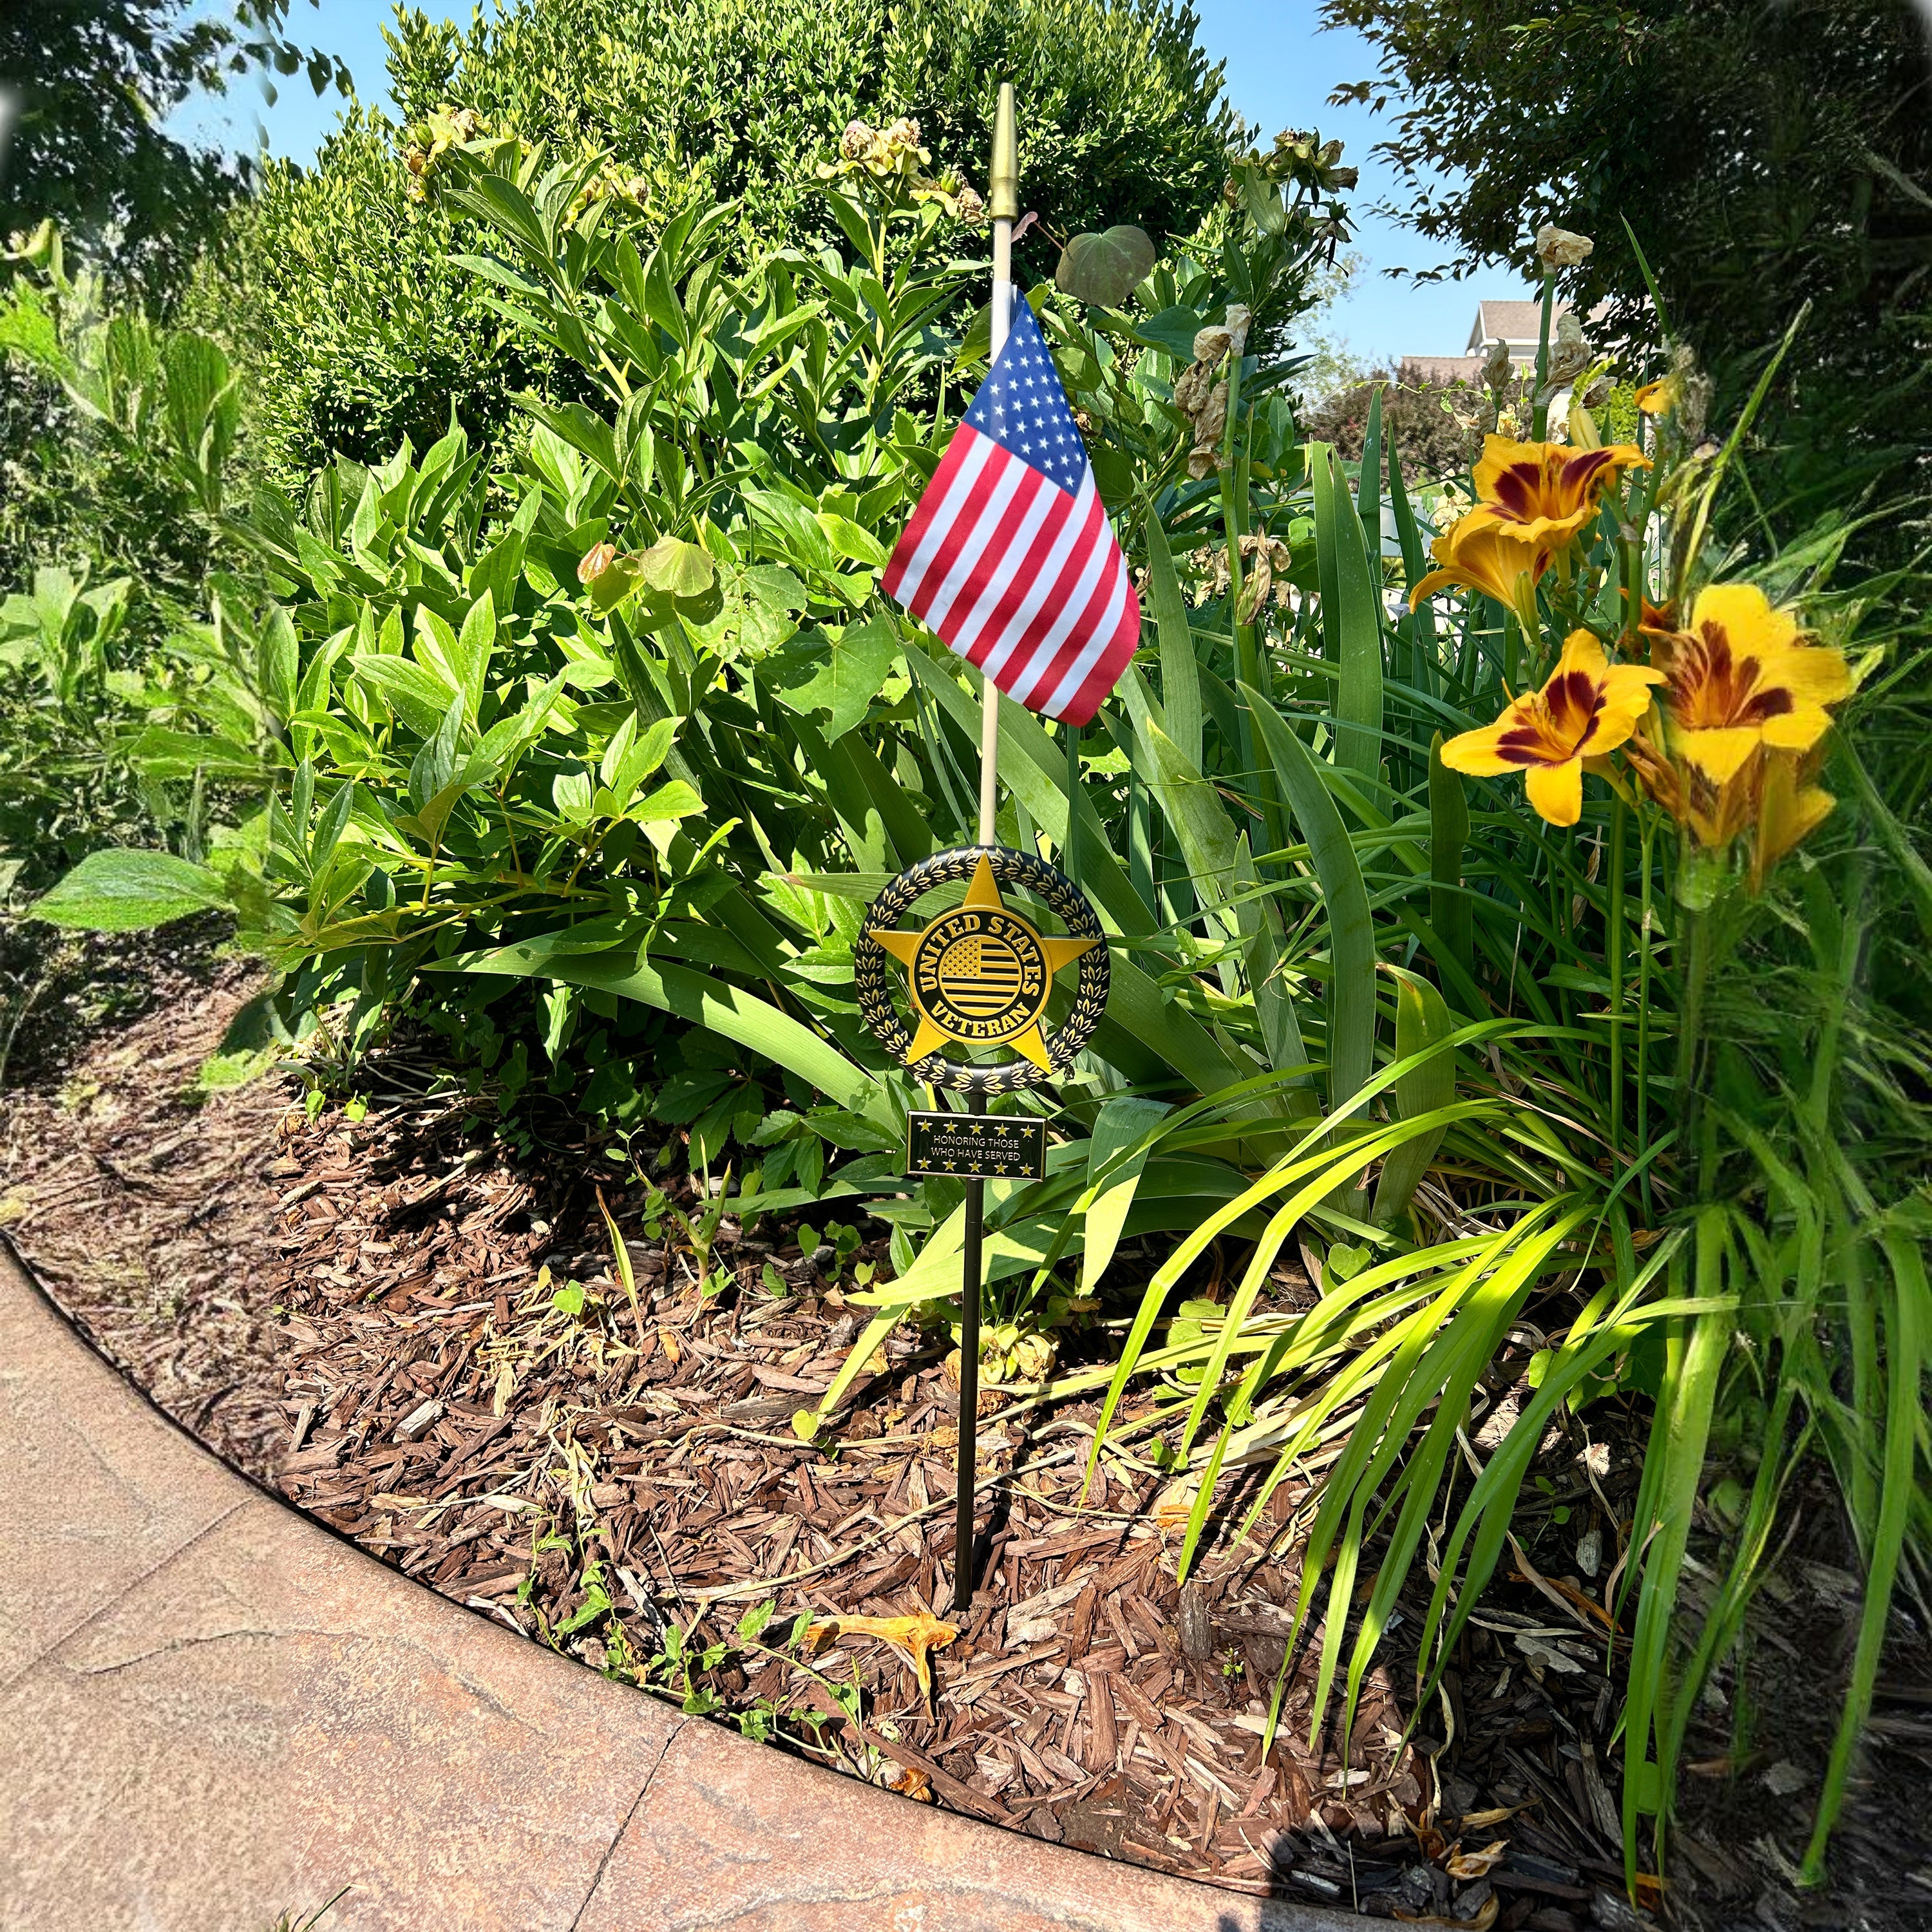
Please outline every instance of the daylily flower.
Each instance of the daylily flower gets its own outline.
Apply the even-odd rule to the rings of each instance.
[[[1666,414],[1676,406],[1682,392],[1682,378],[1674,373],[1642,386],[1636,391],[1634,400],[1639,411],[1653,416]]]
[[[1759,746],[1798,752],[1810,750],[1830,726],[1826,706],[1842,700],[1852,690],[1849,668],[1839,651],[1802,642],[1794,616],[1772,608],[1762,591],[1747,584],[1708,587],[1697,597],[1688,630],[1651,632],[1652,663],[1668,680],[1667,714],[1671,753],[1722,788]]]
[[[1549,543],[1530,540],[1505,525],[1478,521],[1478,512],[1471,512],[1432,542],[1431,553],[1438,566],[1413,587],[1409,600],[1412,609],[1438,589],[1455,584],[1480,590],[1515,611],[1527,634],[1534,634],[1538,625],[1534,586],[1551,564],[1554,552]]]
[[[1556,669],[1540,691],[1515,699],[1495,724],[1461,734],[1443,746],[1442,760],[1449,768],[1474,776],[1500,776],[1522,771],[1530,803],[1547,822],[1558,826],[1574,825],[1580,817],[1584,760],[1602,756],[1628,741],[1651,703],[1650,687],[1663,681],[1663,674],[1650,668],[1610,664],[1601,644],[1592,634],[1580,629],[1568,638]]]
[[[1486,436],[1484,454],[1474,468],[1473,479],[1479,501],[1471,520],[1506,528],[1517,536],[1558,548],[1566,545],[1594,518],[1604,493],[1624,470],[1649,466],[1649,460],[1634,446],[1625,444],[1579,448],[1556,442],[1514,442],[1499,435]]]

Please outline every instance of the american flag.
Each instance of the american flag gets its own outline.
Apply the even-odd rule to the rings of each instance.
[[[1124,670],[1139,638],[1140,609],[1069,404],[1028,302],[1018,298],[1007,338],[898,542],[882,587],[1018,703],[1073,725],[1088,722]]]

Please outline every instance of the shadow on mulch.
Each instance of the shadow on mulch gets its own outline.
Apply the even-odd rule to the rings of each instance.
[[[279,1076],[195,1103],[182,1096],[254,983],[246,964],[210,958],[202,935],[170,946],[103,949],[114,996],[31,1063],[32,1082],[0,1102],[0,1216],[64,1306],[130,1376],[220,1453],[382,1558],[458,1601],[616,1674],[638,1677],[675,1624],[710,1667],[656,1671],[652,1685],[861,1776],[1035,1836],[1230,1887],[1425,1922],[1553,1932],[1650,1924],[1622,1900],[1616,1717],[1620,1658],[1577,1599],[1600,1598],[1618,1555],[1642,1448],[1633,1418],[1600,1407],[1547,1445],[1518,1538],[1538,1578],[1501,1581],[1477,1613],[1435,1708],[1412,1717],[1393,1686],[1412,1682],[1420,1604],[1406,1602],[1348,1739],[1307,1738],[1314,1671],[1304,1648],[1290,1668],[1279,1737],[1264,1762],[1262,1732],[1291,1628],[1298,1568],[1288,1535],[1305,1492],[1282,1485],[1249,1544],[1232,1544],[1237,1498],[1184,1591],[1153,1444],[1168,1412],[1124,1408],[1130,1439],[1082,1490],[1094,1407],[1032,1412],[988,1390],[979,1428],[982,1586],[936,1664],[932,1707],[894,1651],[857,1637],[817,1658],[818,1678],[736,1635],[740,1618],[770,1601],[773,1645],[796,1615],[944,1613],[949,1598],[957,1407],[938,1338],[902,1330],[824,1450],[799,1442],[787,1419],[827,1384],[861,1325],[825,1249],[802,1255],[789,1229],[723,1224],[717,1250],[736,1286],[704,1298],[688,1258],[646,1228],[645,1186],[617,1171],[560,1104],[545,1112],[527,1160],[493,1136],[490,1103],[446,1090],[429,1056],[398,1044],[365,1065],[366,1116],[308,1118]],[[1887,1678],[1864,1786],[1840,1834],[1837,1894],[1802,1900],[1786,1883],[1828,1738],[1849,1623],[1844,1553],[1822,1509],[1779,1578],[1736,1711],[1701,1711],[1666,1915],[1698,1928],[1857,1925],[1887,1932],[1932,1924],[1926,1808],[1924,1649]],[[635,1266],[635,1306],[616,1276],[596,1198],[602,1187]],[[1529,1336],[1492,1378],[1493,1416],[1526,1364]],[[834,1694],[854,1682],[864,1695],[858,1720]]]

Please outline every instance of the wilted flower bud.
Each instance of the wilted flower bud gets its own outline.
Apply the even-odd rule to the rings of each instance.
[[[1593,252],[1594,243],[1590,238],[1546,224],[1536,231],[1536,253],[1538,261],[1546,274],[1580,265]]]
[[[1600,374],[1585,391],[1582,400],[1585,406],[1594,410],[1602,408],[1610,400],[1612,388],[1608,374]]]
[[[1510,382],[1514,366],[1507,343],[1499,338],[1491,344],[1482,371],[1483,386],[1500,398]]]
[[[1228,349],[1232,356],[1238,358],[1244,353],[1246,339],[1252,319],[1251,311],[1248,308],[1238,304],[1230,304],[1226,311],[1224,324],[1229,338]]]
[[[970,186],[963,187],[958,196],[958,210],[959,218],[971,225],[978,225],[986,220],[986,206],[979,192]]]
[[[874,139],[874,130],[862,120],[855,119],[848,123],[841,136],[839,146],[842,156],[848,160],[858,160],[866,154]]]
[[[1228,352],[1232,340],[1229,332],[1226,327],[1210,326],[1198,331],[1192,346],[1196,363],[1211,367],[1218,365]]]
[[[1228,385],[1226,380],[1216,383],[1195,420],[1196,439],[1198,444],[1211,444],[1218,442],[1226,424],[1228,396]]]
[[[1558,322],[1556,340],[1551,346],[1546,376],[1546,386],[1552,389],[1574,381],[1588,365],[1592,355],[1574,314],[1566,313]]]

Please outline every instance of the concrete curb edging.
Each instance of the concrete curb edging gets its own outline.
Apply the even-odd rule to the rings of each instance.
[[[5,1549],[8,1617],[0,1626],[0,1924],[27,1932],[82,1924],[184,1932],[264,1932],[282,1911],[308,1912],[346,1886],[322,1932],[1360,1932],[1360,1919],[1223,1892],[1061,1848],[882,1793],[681,1713],[545,1650],[380,1564],[219,1462],[122,1379],[0,1247],[0,1548]]]

